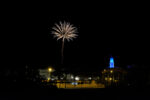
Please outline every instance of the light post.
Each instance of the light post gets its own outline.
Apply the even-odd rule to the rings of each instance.
[[[50,66],[48,69],[50,79],[49,77],[50,80],[51,78],[51,73],[53,70]]]

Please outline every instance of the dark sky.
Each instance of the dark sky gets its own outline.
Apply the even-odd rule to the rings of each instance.
[[[61,41],[56,41],[51,34],[51,28],[54,24],[60,21],[68,21],[78,28],[78,38],[73,41],[69,42],[65,42],[64,56],[65,56],[64,63],[65,61],[66,66],[82,67],[93,68],[104,67],[108,66],[109,57],[112,56],[115,58],[116,66],[125,66],[134,64],[139,65],[143,64],[148,65],[149,57],[149,38],[148,34],[149,32],[148,15],[146,11],[137,9],[120,9],[90,10],[92,11],[82,10],[77,9],[75,13],[54,13],[42,10],[33,10],[35,9],[27,10],[10,10],[10,9],[6,12],[4,12],[2,20],[3,30],[4,30],[1,38],[2,42],[2,54],[3,62],[5,66],[11,65],[13,66],[17,66],[29,64],[37,66],[46,65],[54,65],[60,63],[60,59]]]

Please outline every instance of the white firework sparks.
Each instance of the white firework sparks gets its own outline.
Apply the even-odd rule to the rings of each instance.
[[[53,36],[57,38],[57,40],[62,39],[62,47],[61,51],[62,57],[62,65],[63,63],[63,58],[64,46],[64,42],[65,40],[69,41],[74,39],[72,38],[75,38],[79,35],[75,34],[77,33],[77,28],[73,26],[73,25],[68,22],[63,21],[65,22],[64,23],[60,22],[59,24],[55,24],[55,26],[51,29],[53,29],[52,34],[55,35]]]
[[[79,35],[75,34],[77,33],[77,28],[73,26],[73,25],[68,22],[63,22],[65,23],[60,22],[59,24],[55,24],[55,26],[51,29],[53,29],[52,33],[52,35],[53,33],[55,38],[56,36],[57,40],[62,39],[63,41],[65,40],[69,41],[74,39],[72,38],[75,38]]]

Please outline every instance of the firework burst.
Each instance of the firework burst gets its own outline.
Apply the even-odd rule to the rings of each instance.
[[[73,25],[68,22],[63,22],[65,23],[60,22],[59,24],[55,24],[55,26],[51,29],[53,29],[52,34],[54,34],[54,37],[58,39],[56,40],[62,39],[63,41],[65,40],[69,41],[74,39],[72,38],[76,38],[77,36],[76,32],[77,34],[77,28],[73,26]]]
[[[63,21],[65,22],[64,23],[60,22],[59,24],[55,24],[55,26],[51,29],[53,29],[52,34],[53,34],[56,39],[57,37],[57,40],[62,39],[62,51],[61,49],[62,57],[62,65],[63,63],[63,58],[64,46],[64,42],[66,39],[69,43],[70,40],[72,40],[78,36],[76,33],[77,33],[77,28],[73,26],[73,25],[68,22]]]

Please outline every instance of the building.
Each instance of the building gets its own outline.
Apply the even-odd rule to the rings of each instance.
[[[120,87],[128,85],[127,84],[127,72],[124,70],[120,68],[115,67],[114,64],[114,60],[111,56],[110,61],[110,63],[109,68],[103,70],[102,73],[102,78],[101,79],[103,84],[104,82],[105,86],[106,87]]]

